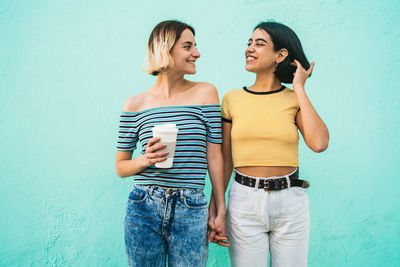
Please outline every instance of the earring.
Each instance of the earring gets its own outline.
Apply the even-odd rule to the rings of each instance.
[[[167,70],[165,71],[165,68],[161,69],[161,71],[160,71],[161,73],[165,73],[165,74],[169,72],[169,68],[167,68]],[[164,69],[164,70],[163,70]]]

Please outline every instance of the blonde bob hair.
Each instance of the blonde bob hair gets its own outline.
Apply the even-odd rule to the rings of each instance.
[[[165,20],[167,21],[160,22],[153,30],[150,35],[147,48],[147,59],[145,69],[146,73],[151,74],[155,76],[167,68],[173,66],[174,62],[170,54],[171,50],[175,44],[179,39],[182,33],[185,29],[189,29],[195,36],[194,28],[189,25],[185,23],[175,20]]]

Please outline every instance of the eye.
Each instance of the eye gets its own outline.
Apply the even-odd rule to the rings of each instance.
[[[260,43],[256,43],[257,46],[266,46],[264,44]]]
[[[189,50],[190,50],[191,46],[190,45],[186,45],[185,44],[184,49]]]
[[[247,42],[247,46],[250,46],[251,45],[250,41],[248,44]]]

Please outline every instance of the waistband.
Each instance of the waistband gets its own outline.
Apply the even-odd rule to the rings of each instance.
[[[299,176],[299,168],[297,167],[294,171],[288,174],[282,176],[278,176],[262,177],[252,176],[244,174],[235,169],[234,171],[238,174],[242,176],[243,176],[255,179],[274,179],[285,178],[289,178],[289,177],[294,175],[297,171],[297,179]]]
[[[258,177],[250,176],[243,174],[236,170],[235,178],[235,181],[243,185],[254,188],[259,189],[263,189],[266,191],[273,191],[285,189],[291,187],[297,187],[308,188],[310,184],[308,181],[299,179],[299,170],[297,167],[294,171],[286,175],[282,176],[266,177],[267,178],[262,177]]]
[[[157,185],[133,184],[135,185],[133,186],[147,193],[152,196],[164,197],[167,195],[171,196],[174,195],[181,196],[179,197],[187,196],[195,194],[204,194],[204,193],[203,189],[183,188],[174,188],[164,187]]]

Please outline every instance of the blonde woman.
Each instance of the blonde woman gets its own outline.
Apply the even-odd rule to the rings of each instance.
[[[177,21],[163,21],[153,29],[148,42],[148,61],[147,72],[156,76],[156,82],[150,89],[138,95],[128,98],[124,105],[121,117],[116,162],[116,172],[121,177],[134,176],[134,185],[128,199],[125,221],[125,243],[129,266],[165,266],[167,261],[169,266],[206,266],[208,250],[207,233],[208,211],[206,198],[203,191],[207,169],[212,183],[217,209],[216,216],[212,218],[213,231],[225,237],[225,207],[222,164],[220,107],[217,91],[213,85],[203,82],[194,82],[184,79],[184,75],[196,73],[196,61],[200,56],[194,39],[195,31],[190,25]],[[165,146],[159,139],[153,138],[151,128],[157,124],[174,123],[179,129],[172,168],[166,169],[155,168],[154,164],[166,160],[168,153],[162,150]],[[132,154],[138,141],[142,144],[142,154],[132,160]]]

